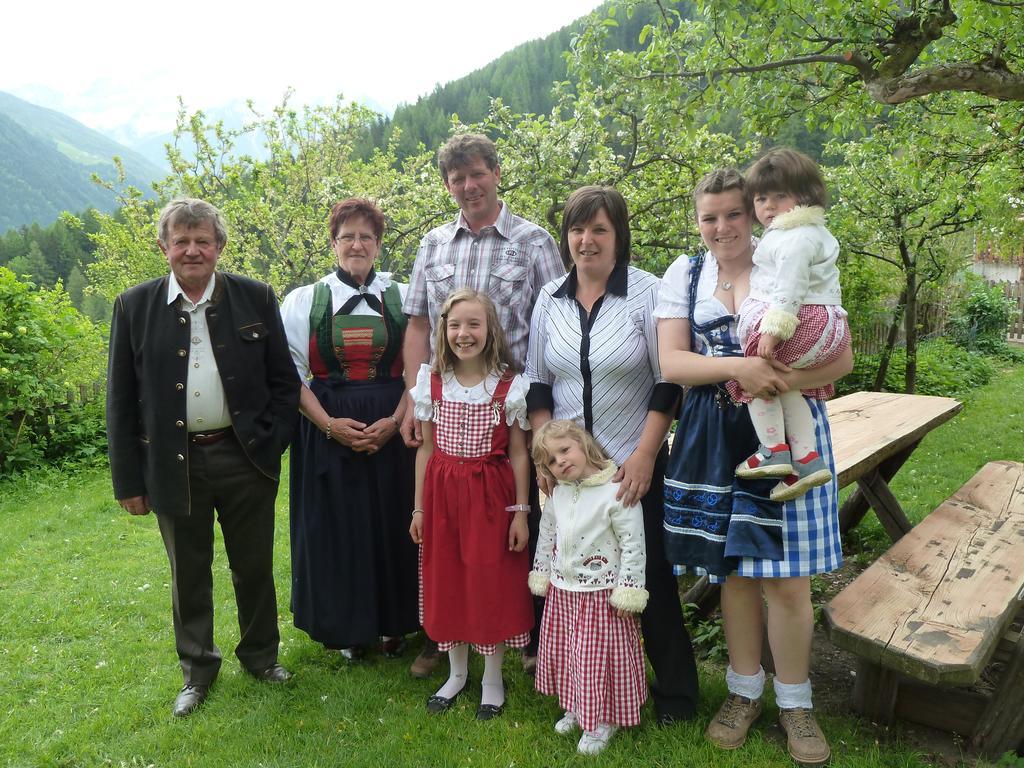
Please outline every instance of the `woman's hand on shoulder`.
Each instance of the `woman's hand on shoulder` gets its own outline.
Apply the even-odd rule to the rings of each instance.
[[[612,482],[619,482],[620,486],[615,498],[622,502],[624,506],[631,506],[639,502],[650,488],[656,456],[638,449],[630,455],[612,478]]]
[[[774,359],[766,359],[759,357],[736,358],[740,368],[735,377],[743,391],[754,397],[762,398],[769,397],[774,397],[790,388],[784,376],[792,370],[786,365]]]

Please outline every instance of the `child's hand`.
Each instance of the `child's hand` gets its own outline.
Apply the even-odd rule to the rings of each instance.
[[[423,518],[423,512],[418,512],[413,514],[409,529],[410,536],[413,542],[418,545],[422,544]]]
[[[521,511],[514,514],[509,530],[509,551],[519,552],[524,550],[528,543],[529,533],[527,519],[527,513]]]
[[[775,349],[779,342],[779,338],[769,334],[761,334],[758,344],[757,351],[758,356],[765,359],[774,359],[774,355]]]

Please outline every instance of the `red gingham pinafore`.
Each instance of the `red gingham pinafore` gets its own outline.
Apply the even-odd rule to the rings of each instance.
[[[530,565],[528,551],[513,552],[508,549],[508,533],[513,513],[505,510],[516,503],[514,476],[507,453],[510,431],[505,418],[505,399],[513,377],[501,377],[490,403],[476,404],[443,400],[441,376],[431,374],[434,449],[425,469],[423,496],[423,537],[422,560],[423,624],[427,634],[445,649],[461,643],[472,643],[484,654],[500,641],[515,647],[523,647],[533,626],[533,610],[527,580]]]

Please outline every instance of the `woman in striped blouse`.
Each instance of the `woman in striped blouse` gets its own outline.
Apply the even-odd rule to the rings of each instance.
[[[589,431],[620,468],[613,481],[620,482],[619,498],[625,506],[641,501],[647,548],[646,584],[651,597],[640,619],[646,648],[657,679],[651,691],[659,721],[669,723],[694,716],[699,691],[691,643],[684,624],[675,579],[664,553],[662,517],[663,480],[667,457],[666,436],[677,402],[680,388],[661,380],[656,329],[652,314],[660,281],[652,275],[630,265],[630,232],[627,206],[620,193],[610,187],[586,186],[575,191],[565,203],[559,248],[570,273],[547,284],[542,290],[532,316],[526,374],[532,384],[527,401],[534,430],[553,418],[572,420]]]

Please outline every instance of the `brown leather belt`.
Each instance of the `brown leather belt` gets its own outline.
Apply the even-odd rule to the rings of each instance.
[[[227,427],[219,429],[203,432],[189,432],[189,441],[194,444],[202,446],[206,446],[214,444],[229,436],[232,432],[232,427]]]

